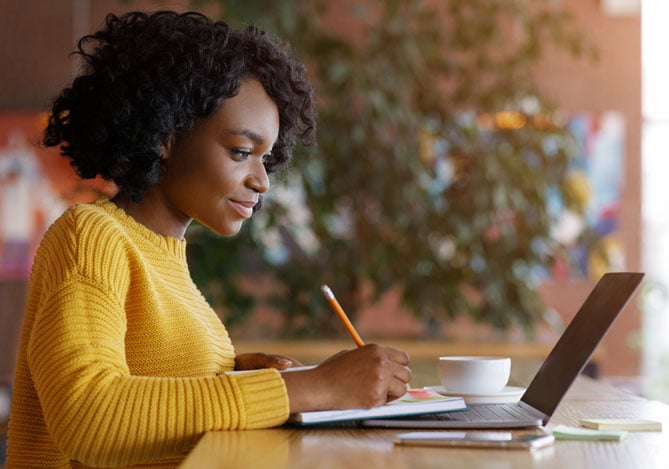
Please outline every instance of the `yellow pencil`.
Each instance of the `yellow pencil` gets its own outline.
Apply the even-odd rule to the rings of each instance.
[[[346,328],[348,332],[355,342],[359,348],[360,347],[364,346],[364,342],[360,337],[344,311],[343,310],[335,297],[331,289],[326,285],[322,285],[321,289],[325,296],[328,301]]]

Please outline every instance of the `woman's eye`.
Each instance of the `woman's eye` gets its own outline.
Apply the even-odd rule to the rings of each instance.
[[[235,158],[239,160],[244,160],[248,158],[251,154],[251,152],[247,150],[237,149],[231,149],[231,151]]]

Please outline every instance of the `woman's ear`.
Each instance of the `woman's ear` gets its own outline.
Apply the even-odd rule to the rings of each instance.
[[[161,160],[165,160],[165,159],[169,158],[170,153],[173,146],[174,140],[175,138],[173,133],[166,144],[161,144],[159,147],[161,158]]]

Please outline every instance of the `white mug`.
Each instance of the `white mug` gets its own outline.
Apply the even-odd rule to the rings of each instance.
[[[507,357],[483,356],[440,356],[438,364],[438,374],[443,388],[450,393],[477,394],[492,394],[502,391],[507,384],[510,376],[511,364],[511,359]]]

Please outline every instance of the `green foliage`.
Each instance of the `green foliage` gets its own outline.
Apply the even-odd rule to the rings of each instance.
[[[371,288],[374,298],[391,288],[400,288],[404,305],[430,323],[464,314],[503,330],[519,324],[529,332],[543,309],[536,292],[535,270],[545,268],[560,249],[549,234],[556,215],[548,210],[549,193],[577,207],[564,176],[575,150],[574,140],[557,112],[544,103],[536,88],[532,70],[548,47],[560,46],[575,55],[593,54],[568,17],[550,2],[513,0],[453,0],[441,2],[374,0],[365,2],[289,1],[220,1],[227,22],[255,23],[287,40],[310,70],[319,105],[319,134],[316,148],[297,151],[291,171],[271,188],[265,212],[254,218],[245,234],[246,241],[215,239],[201,231],[191,235],[202,255],[193,257],[193,274],[216,304],[226,303],[228,315],[237,309],[233,299],[235,273],[250,261],[259,271],[271,271],[280,285],[272,299],[286,317],[285,335],[337,335],[341,329],[321,296],[319,285],[329,283],[352,316],[363,300],[363,288]]]

